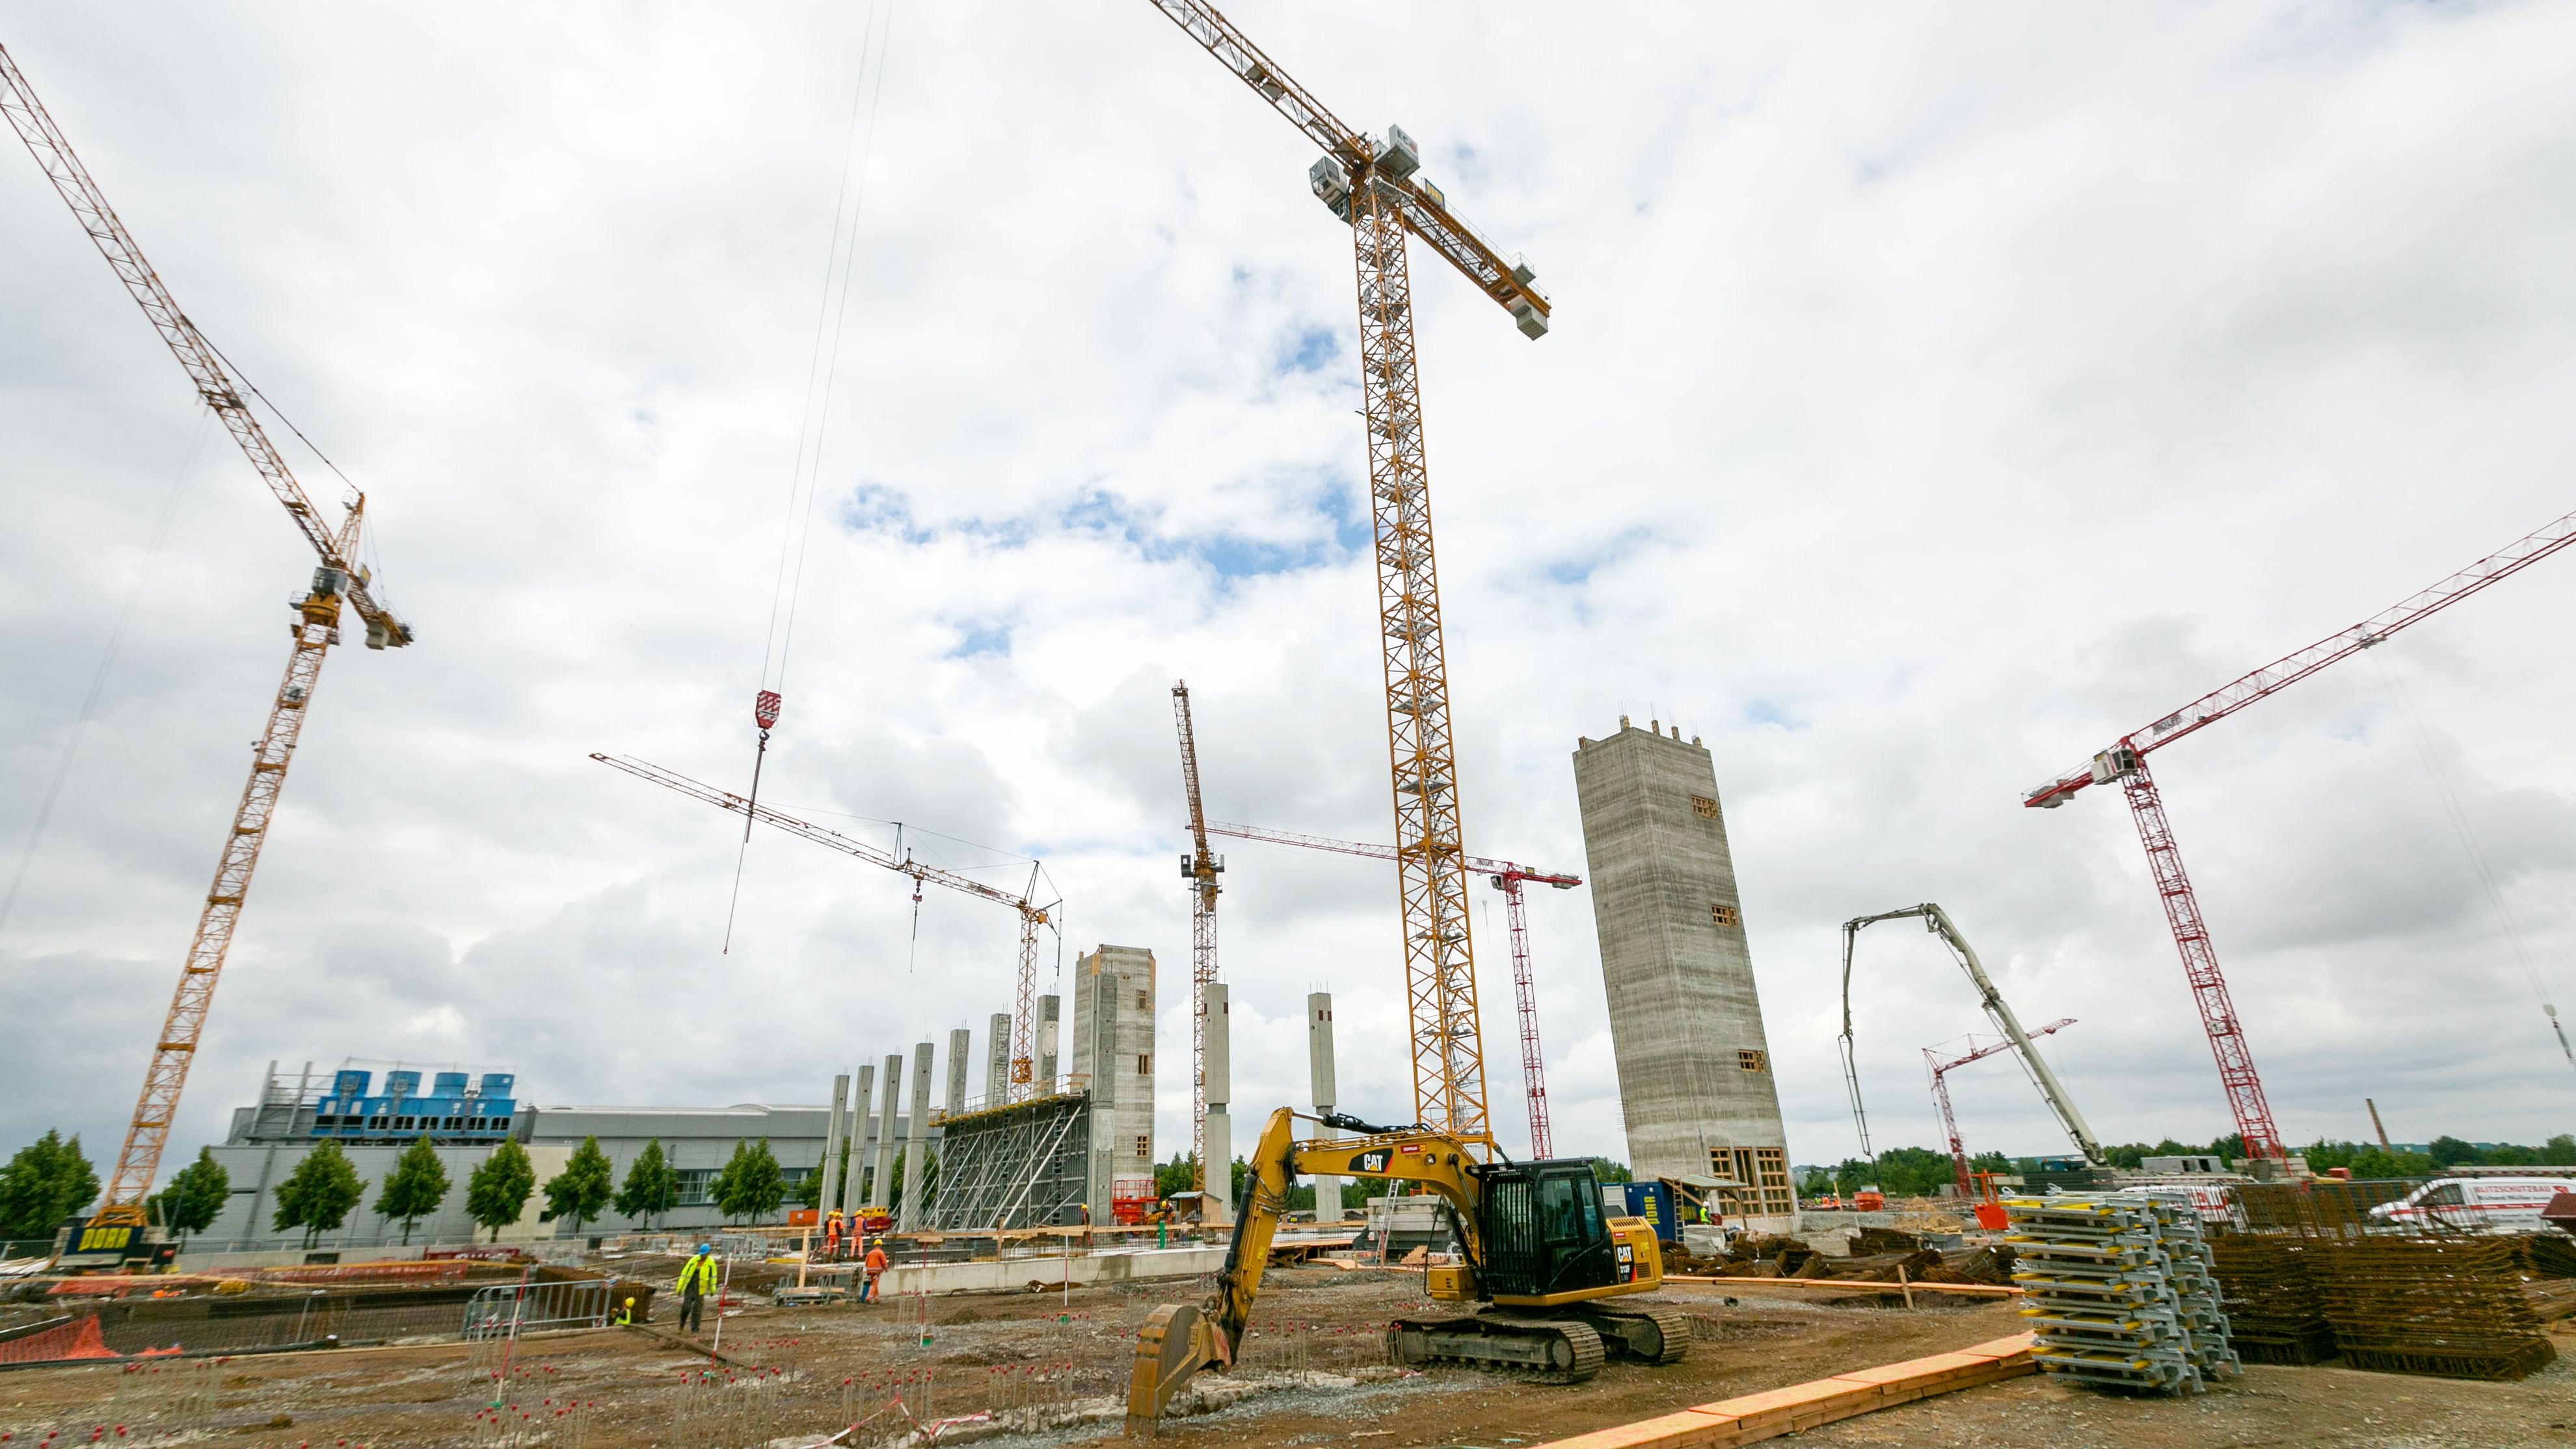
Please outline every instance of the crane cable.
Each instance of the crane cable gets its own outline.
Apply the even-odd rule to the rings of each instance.
[[[2434,787],[2434,791],[2528,981],[2542,1005],[2551,1028],[2571,1065],[2576,1065],[2576,1055],[2523,934],[2508,907],[2500,883],[2480,843],[2455,786],[2431,744],[2428,730],[2410,690],[2375,652],[2371,656],[2398,711],[2409,738]]]
[[[0,929],[5,927],[71,770],[84,735],[94,717],[113,668],[184,497],[212,432],[215,413],[205,408],[152,530],[142,563],[129,588],[48,787],[39,804],[29,835],[0,904]]]
[[[729,954],[760,778],[771,731],[782,709],[784,685],[812,523],[833,386],[846,322],[851,283],[893,17],[893,0],[886,0],[884,27],[878,29],[876,0],[871,0],[862,28],[862,44],[818,312],[818,317],[789,488],[755,706],[758,740],[744,835],[738,853],[721,954]],[[875,84],[870,89],[870,56],[875,60]]]

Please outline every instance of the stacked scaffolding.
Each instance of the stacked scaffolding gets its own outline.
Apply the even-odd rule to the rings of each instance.
[[[1079,1224],[1086,1195],[1091,1133],[1091,1105],[1088,1093],[1066,1093],[950,1116],[943,1122],[937,1195],[924,1225],[935,1232],[977,1231]]]
[[[2070,1194],[2005,1200],[2019,1266],[2013,1277],[2027,1296],[2022,1313],[2038,1337],[2032,1358],[2044,1372],[2091,1384],[2165,1393],[2201,1392],[2209,1375],[2239,1370],[2198,1214],[2183,1194]]]

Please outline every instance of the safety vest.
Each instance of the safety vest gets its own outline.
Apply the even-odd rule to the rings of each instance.
[[[713,1291],[717,1285],[718,1263],[712,1253],[692,1256],[681,1269],[675,1291],[684,1294],[690,1291],[693,1281],[701,1291]]]

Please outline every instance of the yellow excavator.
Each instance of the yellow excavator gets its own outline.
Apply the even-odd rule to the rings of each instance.
[[[1529,1380],[1567,1384],[1590,1379],[1610,1355],[1660,1365],[1680,1361],[1689,1349],[1689,1318],[1680,1310],[1612,1301],[1661,1287],[1663,1273],[1655,1232],[1642,1217],[1606,1217],[1593,1159],[1482,1163],[1456,1138],[1419,1127],[1379,1127],[1337,1113],[1317,1118],[1283,1108],[1273,1113],[1250,1160],[1245,1197],[1216,1291],[1203,1305],[1169,1304],[1155,1309],[1139,1333],[1127,1407],[1127,1433],[1150,1438],[1170,1401],[1200,1369],[1234,1362],[1293,1182],[1301,1174],[1417,1181],[1443,1198],[1464,1262],[1426,1268],[1426,1296],[1438,1302],[1484,1305],[1462,1315],[1396,1319],[1387,1329],[1392,1358],[1405,1365],[1456,1364],[1501,1370]],[[1297,1141],[1295,1123],[1301,1119],[1358,1137]]]

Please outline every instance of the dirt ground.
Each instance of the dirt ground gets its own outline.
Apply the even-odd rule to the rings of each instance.
[[[818,1443],[851,1421],[875,1415],[853,1444],[880,1444],[915,1422],[968,1417],[942,1436],[1008,1449],[1043,1449],[1116,1437],[1116,1418],[1003,1437],[979,1413],[1057,1423],[1082,1402],[1122,1394],[1134,1328],[1155,1303],[1191,1297],[1177,1284],[1043,1296],[991,1296],[803,1309],[749,1308],[724,1321],[724,1362],[668,1337],[669,1326],[530,1338],[513,1349],[503,1381],[499,1348],[446,1345],[0,1373],[0,1449],[203,1442],[252,1449],[393,1449],[397,1446],[550,1446],[554,1449],[756,1449]],[[1271,1274],[1235,1380],[1271,1387],[1213,1413],[1168,1422],[1163,1437],[1187,1449],[1343,1444],[1359,1449],[1513,1449],[1723,1398],[1978,1343],[2018,1330],[2010,1304],[1960,1299],[1910,1310],[1866,1299],[1832,1304],[1670,1287],[1661,1298],[1695,1315],[1691,1358],[1661,1370],[1614,1363],[1587,1385],[1549,1388],[1453,1369],[1400,1376],[1385,1368],[1374,1329],[1395,1314],[1427,1310],[1412,1278],[1306,1270]],[[2576,1446],[2576,1368],[2565,1360],[2517,1384],[2466,1383],[2323,1368],[2251,1368],[2241,1380],[2192,1399],[2126,1399],[2031,1377],[1952,1394],[1798,1435],[1808,1443],[2027,1446]],[[2561,1353],[2576,1357],[2576,1333],[2561,1332]]]

